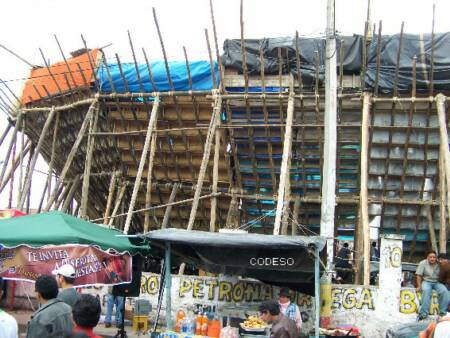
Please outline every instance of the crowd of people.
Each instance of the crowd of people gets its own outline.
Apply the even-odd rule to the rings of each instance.
[[[26,338],[33,338],[55,337],[73,338],[102,338],[93,332],[100,319],[101,313],[101,305],[99,299],[89,294],[79,294],[73,286],[76,277],[75,270],[72,265],[67,264],[53,271],[51,275],[42,275],[38,277],[35,283],[35,287],[36,297],[40,307],[32,314],[27,326]],[[8,314],[4,311],[0,309],[0,338],[18,338],[18,324],[14,317]],[[0,299],[4,281],[0,276]]]

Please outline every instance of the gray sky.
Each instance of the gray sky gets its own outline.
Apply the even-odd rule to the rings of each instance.
[[[84,35],[90,47],[100,47],[112,43],[111,47],[106,48],[107,58],[117,52],[123,61],[132,59],[126,30],[131,32],[135,49],[145,48],[151,60],[161,59],[162,55],[152,15],[152,6],[156,9],[168,56],[172,60],[183,59],[182,46],[186,46],[190,60],[208,58],[203,28],[208,28],[212,40],[212,33],[209,9],[209,0],[130,0],[126,1],[108,0],[78,0],[74,1],[58,0],[3,0],[0,15],[0,42],[34,64],[43,64],[39,51],[41,47],[46,57],[53,62],[59,61],[61,57],[53,36],[57,35],[66,54],[82,47],[80,33]],[[326,0],[244,0],[245,38],[292,36],[297,29],[300,35],[320,35],[324,33],[326,21]],[[431,31],[433,2],[436,4],[436,32],[450,31],[450,22],[446,16],[450,11],[450,0],[372,0],[372,22],[383,20],[383,34],[394,34],[400,31],[401,22],[405,21],[405,31],[413,33],[427,33]],[[344,34],[363,33],[368,0],[336,0],[336,29]],[[214,0],[216,22],[220,49],[225,38],[240,38],[239,10],[240,0]],[[0,78],[6,81],[19,96],[23,84],[30,71],[28,66],[0,49]],[[42,175],[37,174],[33,191],[39,197],[43,188]],[[0,196],[0,208],[6,207],[8,188]],[[6,125],[5,116],[0,114],[0,127],[1,133]],[[0,149],[0,160],[3,160],[6,149],[4,144]],[[44,163],[39,163],[38,168],[46,171]]]

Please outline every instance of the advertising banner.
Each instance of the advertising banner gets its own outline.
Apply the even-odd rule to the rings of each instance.
[[[40,275],[49,274],[54,270],[65,264],[70,264],[75,268],[76,272],[75,286],[85,286],[99,284],[119,284],[131,282],[132,260],[131,256],[127,253],[123,254],[111,254],[93,246],[83,245],[65,245],[49,246],[37,248],[33,248],[23,245],[15,248],[0,248],[0,276],[6,279],[16,280],[35,281]]]

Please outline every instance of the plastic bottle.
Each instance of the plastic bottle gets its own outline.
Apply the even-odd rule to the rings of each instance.
[[[181,325],[181,333],[187,333],[188,331],[188,320],[186,316],[183,320],[182,318]]]
[[[208,318],[206,314],[206,313],[202,316],[201,321],[201,335],[203,336],[207,336],[208,332]]]
[[[180,308],[177,312],[176,320],[175,331],[179,333],[181,332],[181,330],[182,322],[185,317],[185,312],[181,309]]]
[[[221,337],[220,336],[221,326],[219,321],[215,315],[213,319],[209,321],[208,326],[207,333],[208,337],[215,338]]]
[[[201,312],[198,312],[197,317],[196,315],[196,319],[195,334],[197,335],[201,335],[202,329],[202,319],[203,317]]]

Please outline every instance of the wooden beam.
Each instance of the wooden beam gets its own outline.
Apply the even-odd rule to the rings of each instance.
[[[14,160],[13,165],[8,171],[5,176],[5,178],[3,182],[1,182],[0,189],[0,193],[2,192],[7,185],[8,182],[11,178],[17,168],[20,164],[20,158],[26,156],[30,149],[30,142],[28,139],[23,150],[19,155],[18,153],[16,157]]]
[[[53,134],[51,151],[51,155],[48,170],[47,183],[48,197],[46,198],[50,198],[51,192],[52,173],[54,165],[55,156],[56,148],[56,143],[58,134],[60,119],[60,112],[57,112],[56,118],[55,120]]]
[[[162,225],[161,227],[162,229],[167,228],[167,226],[169,222],[170,215],[172,208],[173,205],[172,204],[174,201],[178,190],[180,185],[179,183],[175,183],[172,188],[172,190],[169,198],[168,203],[169,204],[166,209],[165,212]]]
[[[86,150],[86,158],[85,162],[83,179],[82,190],[82,194],[80,206],[80,218],[87,218],[87,213],[89,193],[90,180],[90,176],[92,164],[93,151],[95,146],[95,135],[89,135],[88,138]],[[90,128],[89,133],[95,133],[97,129],[98,118],[99,112],[98,106],[94,113],[93,119],[91,119],[90,124]]]
[[[369,142],[369,124],[370,118],[371,96],[369,93],[364,93],[361,133],[361,144],[360,187],[360,225],[362,229],[363,255],[363,281],[364,285],[370,285],[370,236],[369,223],[368,200],[368,160],[369,156],[368,152]]]
[[[300,210],[300,206],[301,202],[300,195],[296,195],[295,198],[294,203],[293,220],[291,224],[292,228],[291,230],[291,234],[292,236],[296,236],[298,233],[299,216]]]
[[[220,115],[222,104],[222,99],[220,94],[217,94],[215,101],[210,123],[203,154],[202,162],[200,167],[193,203],[190,214],[187,230],[192,230],[194,225],[195,218],[199,202],[199,199],[203,185],[205,175],[211,151],[212,145],[213,135],[214,137],[217,124],[217,120],[220,119]]]
[[[154,162],[155,153],[156,149],[157,135],[153,133],[150,146],[149,157],[149,163],[147,168],[148,174],[147,172],[146,194],[146,201],[145,206],[147,207],[151,206],[151,202],[152,180],[152,174]],[[144,227],[144,233],[148,232],[149,227],[150,223],[150,211],[145,212]]]
[[[447,126],[446,118],[445,114],[446,108],[446,97],[439,93],[436,97],[436,103],[438,115],[440,131],[440,142],[443,146],[441,148],[441,154],[443,158],[444,169],[446,180],[446,187],[447,193],[450,189],[450,153],[448,145],[449,144]],[[449,215],[450,215],[450,201],[448,198],[447,202],[447,206]]]
[[[449,192],[446,188],[445,182],[446,182],[444,163],[443,155],[445,151],[445,146],[442,142],[440,145],[439,166],[439,185],[440,203],[439,207],[440,215],[440,221],[439,244],[439,253],[446,253],[447,235],[447,228],[446,207],[446,202],[447,196],[446,196]]]
[[[285,196],[286,194],[286,181],[290,179],[288,170],[291,157],[292,143],[292,127],[294,112],[294,98],[292,90],[289,98],[287,110],[286,123],[283,145],[283,149],[279,183],[277,205],[274,226],[273,235],[280,235],[280,228],[283,209],[284,205],[286,202]]]
[[[18,209],[22,210],[27,195],[31,185],[31,181],[35,165],[40,154],[40,151],[46,136],[47,132],[49,129],[55,114],[54,106],[50,111],[48,115],[42,130],[32,158],[29,164],[30,166],[29,171],[29,175],[26,176],[24,185],[22,191],[21,198],[19,202]]]
[[[212,190],[213,194],[217,193],[218,180],[219,176],[219,167],[220,145],[220,130],[216,130],[215,133],[214,161],[213,168],[213,175]],[[217,210],[217,197],[213,197],[211,201],[211,211],[210,228],[210,232],[215,232],[216,228]],[[217,122],[217,126],[220,127],[220,117]]]
[[[117,195],[116,202],[113,211],[110,217],[108,224],[108,226],[112,226],[113,223],[116,217],[119,208],[121,204],[123,198],[126,191],[127,184],[124,182],[121,187],[120,192],[119,190]],[[100,221],[98,220],[94,220],[94,222],[96,221]]]
[[[63,204],[61,209],[63,212],[67,212],[74,197],[74,195],[78,188],[81,180],[80,181],[80,176],[77,175],[69,190],[66,198]]]
[[[144,147],[142,152],[137,175],[134,186],[130,203],[127,215],[123,233],[128,234],[133,214],[134,207],[139,190],[147,155],[149,148],[153,130],[156,124],[157,120],[158,112],[160,101],[159,97],[156,97],[153,103],[153,106],[148,124]]]
[[[104,224],[108,224],[109,220],[109,215],[111,210],[112,202],[115,190],[116,184],[116,177],[117,173],[118,172],[114,171],[111,176],[110,184],[109,185],[107,202],[105,211],[104,216],[103,222]]]
[[[1,174],[0,175],[0,182],[3,182],[6,170],[8,166],[9,159],[11,155],[12,148],[15,143],[16,138],[20,123],[22,119],[22,114],[19,114],[17,118],[16,123],[14,127],[12,136],[11,137],[11,141],[8,147],[8,148],[4,161]]]

